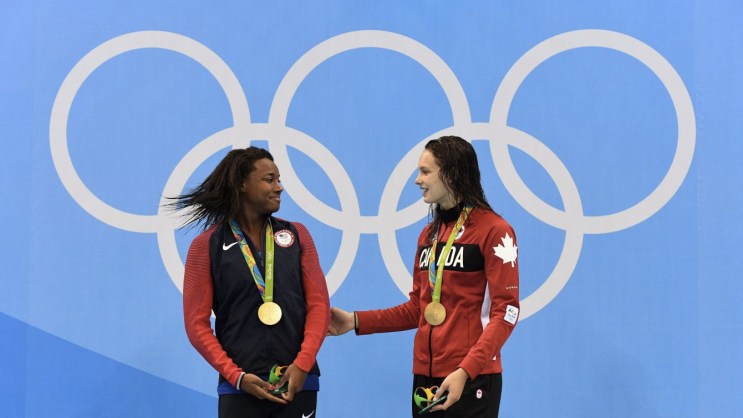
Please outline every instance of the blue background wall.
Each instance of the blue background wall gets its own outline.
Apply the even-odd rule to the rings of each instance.
[[[405,301],[418,232],[426,222],[426,207],[412,181],[422,141],[448,132],[466,136],[476,146],[490,203],[517,229],[521,270],[522,320],[504,349],[503,417],[725,417],[742,410],[740,347],[743,343],[739,243],[743,228],[741,113],[743,107],[741,3],[733,1],[616,1],[372,2],[24,1],[2,0],[0,18],[0,195],[5,230],[0,255],[0,415],[12,417],[215,416],[217,375],[189,344],[183,331],[180,288],[183,258],[195,231],[174,230],[174,218],[158,211],[162,195],[176,194],[200,181],[231,146],[260,145],[275,153],[287,192],[279,216],[306,223],[316,240],[335,306],[353,310],[386,307]],[[412,333],[327,338],[318,358],[323,371],[318,412],[323,417],[407,416],[410,399]]]

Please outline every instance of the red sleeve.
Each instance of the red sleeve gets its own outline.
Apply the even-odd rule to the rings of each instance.
[[[519,299],[519,281],[516,238],[513,229],[502,219],[498,218],[495,224],[489,229],[481,250],[485,260],[485,272],[487,279],[490,302],[489,321],[479,339],[459,365],[473,379],[479,375],[485,365],[499,356],[502,347],[510,335],[517,322],[520,308]]]
[[[358,327],[356,331],[357,335],[364,335],[376,333],[392,332],[412,329],[419,327],[420,315],[420,294],[421,288],[419,264],[417,258],[414,262],[413,275],[413,288],[409,295],[409,300],[399,305],[385,309],[366,311],[357,311]],[[426,227],[419,237],[418,248],[421,248],[424,236],[427,229]]]
[[[302,282],[307,310],[305,324],[304,338],[297,356],[294,362],[301,370],[308,372],[316,362],[316,357],[327,333],[330,320],[330,308],[329,297],[325,277],[321,269],[314,241],[305,226],[299,223],[293,223],[297,230],[301,247],[301,258]]]
[[[187,335],[191,343],[207,362],[232,384],[235,385],[242,370],[228,356],[217,339],[212,328],[210,319],[212,310],[213,292],[213,286],[209,248],[209,241],[213,228],[194,238],[186,259],[183,293],[184,320]]]

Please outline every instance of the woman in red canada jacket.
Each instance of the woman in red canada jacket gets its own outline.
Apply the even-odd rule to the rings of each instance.
[[[353,329],[358,335],[416,329],[413,352],[413,389],[438,386],[434,401],[447,392],[446,401],[433,407],[431,417],[437,416],[451,418],[497,417],[500,402],[502,383],[501,349],[517,323],[519,312],[519,282],[516,238],[512,227],[489,207],[482,188],[476,154],[471,144],[459,137],[445,136],[428,142],[420,158],[416,183],[423,191],[423,200],[431,205],[432,219],[419,236],[413,273],[413,289],[407,302],[391,308],[368,311],[348,312],[338,308],[331,308],[330,335],[341,335]],[[417,416],[419,405],[412,404],[413,417]]]

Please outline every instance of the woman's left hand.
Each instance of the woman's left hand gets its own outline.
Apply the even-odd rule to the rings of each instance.
[[[448,390],[447,400],[443,403],[435,406],[430,410],[433,411],[446,410],[460,399],[466,382],[469,378],[468,373],[461,368],[458,368],[446,377],[440,386],[434,398],[435,401]]]
[[[296,393],[302,390],[308,373],[303,371],[292,362],[287,368],[276,387],[281,387],[288,382],[288,388],[287,392],[283,393],[282,396],[286,401],[292,401]]]

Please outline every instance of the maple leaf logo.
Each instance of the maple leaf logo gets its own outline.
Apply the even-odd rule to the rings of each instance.
[[[493,247],[495,255],[499,257],[503,260],[503,264],[510,262],[512,267],[516,266],[514,263],[517,258],[517,247],[513,245],[513,238],[506,233],[505,237],[501,238],[502,244],[498,244],[498,247]]]

